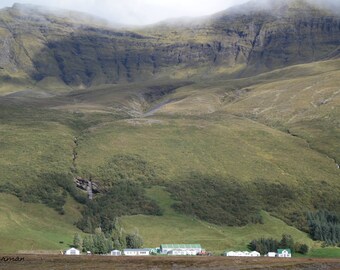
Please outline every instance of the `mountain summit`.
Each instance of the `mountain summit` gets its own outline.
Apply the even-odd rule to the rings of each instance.
[[[282,1],[271,1],[251,2],[214,15],[194,24],[188,23],[180,26],[163,24],[136,30],[125,30],[99,26],[84,15],[80,21],[79,15],[57,16],[58,12],[51,13],[39,7],[15,5],[11,8],[2,10],[0,24],[1,29],[0,37],[3,42],[0,58],[0,65],[4,70],[19,71],[36,81],[40,81],[47,77],[62,80],[66,85],[87,86],[96,84],[139,81],[158,76],[168,76],[188,67],[193,71],[187,77],[200,76],[220,67],[229,67],[228,76],[245,76],[289,65],[327,59],[338,56],[340,16],[305,0]]]

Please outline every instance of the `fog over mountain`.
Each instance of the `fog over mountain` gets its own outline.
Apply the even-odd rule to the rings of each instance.
[[[106,0],[101,1],[97,0],[91,0],[87,1],[81,0],[53,0],[49,1],[39,0],[4,0],[0,2],[0,8],[12,6],[15,3],[19,3],[39,5],[49,7],[53,9],[64,9],[85,12],[105,19],[112,22],[128,25],[143,25],[156,23],[167,19],[183,17],[197,17],[211,14],[225,10],[236,5],[244,4],[241,9],[254,6],[258,9],[268,9],[282,1],[278,0],[260,0],[249,4],[249,0],[210,0],[212,1],[202,0],[197,1],[191,0],[184,1],[176,0],[171,1],[141,0],[112,1]],[[336,0],[307,0],[308,2],[316,4],[323,7],[327,7],[333,10],[340,10],[340,3]],[[282,0],[285,1],[292,1],[290,0]]]
[[[81,0],[53,0],[49,1],[39,0],[5,0],[0,2],[0,8],[7,6],[11,6],[15,3],[21,3],[48,6],[54,8],[60,8],[85,12],[116,22],[123,24],[127,24],[142,25],[154,23],[170,18],[179,17],[193,17],[211,14],[223,10],[236,4],[247,2],[247,0],[242,0],[238,1],[232,0],[211,0],[213,1],[201,0],[197,1],[191,0],[182,1],[178,0],[169,1],[171,0],[162,1],[152,0],[132,0],[120,1],[116,0],[112,1],[106,0],[101,1],[97,0],[91,0],[87,1]]]

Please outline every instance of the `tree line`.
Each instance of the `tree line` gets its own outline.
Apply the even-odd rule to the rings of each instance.
[[[143,247],[143,240],[141,236],[137,233],[124,233],[117,221],[111,235],[105,234],[100,228],[96,228],[94,234],[86,235],[83,239],[80,234],[76,233],[73,240],[73,246],[85,252],[89,251],[93,254],[106,254],[113,250],[122,250],[126,248],[139,248]]]
[[[309,250],[309,249],[308,245],[297,242],[295,242],[292,236],[287,234],[283,234],[281,240],[277,240],[272,238],[265,238],[255,239],[250,242],[248,246],[248,248],[252,251],[256,251],[263,255],[267,254],[269,252],[276,252],[278,248],[279,249],[290,249],[293,253],[295,252],[303,254],[307,254]]]
[[[313,240],[317,240],[324,241],[328,245],[334,246],[336,245],[340,246],[340,215],[335,213],[330,212],[326,210],[322,210],[315,212],[309,212],[307,215],[308,224],[309,228],[309,233]]]

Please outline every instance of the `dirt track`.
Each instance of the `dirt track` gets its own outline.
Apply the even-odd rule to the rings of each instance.
[[[100,256],[75,256],[53,255],[0,255],[0,269],[31,270],[71,270],[108,269],[112,270],[117,269],[140,270],[147,269],[158,270],[169,269],[173,270],[182,269],[200,270],[211,269],[225,270],[252,269],[273,269],[277,270],[284,269],[299,269],[322,270],[340,270],[340,259],[304,259],[256,258],[238,258],[216,257],[158,257],[154,256],[146,257],[122,257]],[[13,259],[21,259],[21,261],[13,261]],[[13,258],[6,261],[3,258]]]

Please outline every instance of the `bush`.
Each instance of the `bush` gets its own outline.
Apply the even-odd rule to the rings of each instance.
[[[143,239],[139,235],[135,233],[136,234],[130,234],[126,235],[126,244],[127,248],[139,248],[143,247]]]
[[[100,227],[106,235],[110,235],[115,227],[115,221],[117,217],[124,215],[146,214],[149,215],[162,215],[162,212],[158,205],[152,200],[146,197],[144,189],[140,184],[130,180],[119,180],[106,192],[99,195],[91,201],[87,201],[86,206],[82,212],[83,216],[77,224],[78,227],[85,232],[92,233],[95,227]]]
[[[304,255],[308,253],[309,252],[309,248],[308,245],[304,244],[302,244],[298,243],[296,247],[295,251],[301,254],[305,254]]]
[[[64,214],[64,210],[63,208],[66,202],[67,195],[68,193],[79,202],[83,204],[86,200],[86,197],[77,190],[74,184],[72,175],[68,174],[40,174],[38,180],[31,185],[25,188],[21,189],[12,189],[16,193],[15,195],[21,200],[25,202],[42,203],[54,209],[60,213],[60,214]]]
[[[187,179],[178,183],[173,183],[168,186],[168,190],[177,202],[173,207],[179,212],[186,214],[195,216],[211,223],[228,225],[233,226],[241,226],[250,223],[262,223],[262,218],[260,212],[259,204],[248,186],[241,184],[234,179],[222,179],[218,177],[210,176],[206,176],[198,174],[190,174]]]
[[[145,186],[149,186],[160,182],[153,167],[149,165],[149,163],[137,155],[116,155],[108,160],[106,164],[98,168],[96,175],[96,177],[102,180],[107,185],[114,185],[116,181],[119,181],[128,179],[136,181]]]

